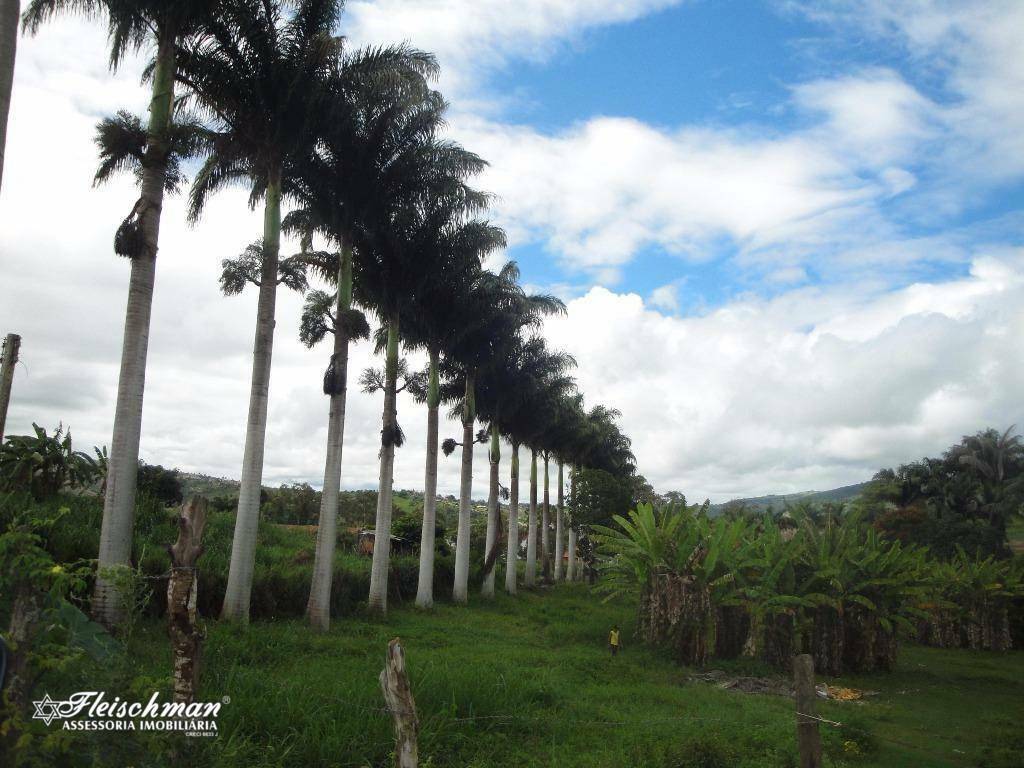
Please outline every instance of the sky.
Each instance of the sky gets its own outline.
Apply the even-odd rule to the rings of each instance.
[[[405,41],[438,55],[451,135],[491,163],[477,184],[496,195],[491,217],[509,233],[509,248],[494,261],[516,260],[528,289],[558,294],[569,309],[543,329],[552,345],[574,354],[586,403],[618,408],[642,473],[659,490],[717,502],[743,496],[825,489],[867,480],[880,468],[939,453],[966,433],[1024,422],[1024,55],[1024,3],[925,0],[352,0],[339,30],[353,47]],[[0,330],[23,336],[7,433],[64,422],[81,450],[110,442],[129,266],[112,253],[112,235],[137,198],[130,176],[93,189],[95,124],[120,108],[142,112],[149,101],[140,78],[147,51],[109,72],[102,24],[68,17],[19,42],[0,211]],[[217,288],[220,265],[260,235],[261,220],[239,188],[215,197],[198,225],[187,225],[181,198],[166,201],[161,231],[141,449],[145,461],[236,479],[240,473],[255,318],[256,292],[226,299]],[[278,304],[264,482],[322,484],[328,403],[319,386],[330,351],[297,342],[302,296],[281,293]],[[382,401],[351,386],[346,423],[343,488],[375,487]],[[425,411],[405,396],[398,409],[407,440],[396,458],[395,488],[423,488]],[[439,493],[458,493],[458,457],[441,462]],[[486,496],[486,448],[475,453],[474,497]],[[350,372],[380,363],[365,342],[353,349]],[[441,436],[459,437],[458,423],[448,421]]]

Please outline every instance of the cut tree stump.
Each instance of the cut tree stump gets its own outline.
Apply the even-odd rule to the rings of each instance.
[[[388,645],[386,664],[379,677],[381,687],[387,707],[392,717],[395,734],[395,768],[418,768],[418,734],[419,724],[414,700],[405,666],[404,652],[400,644],[399,638],[393,638]]]
[[[204,551],[201,542],[207,514],[207,500],[200,496],[193,496],[183,505],[178,519],[179,533],[177,541],[167,548],[172,564],[168,586],[168,627],[173,653],[174,701],[192,703],[198,686],[199,671],[203,633],[197,622],[197,600],[198,574],[195,563]]]

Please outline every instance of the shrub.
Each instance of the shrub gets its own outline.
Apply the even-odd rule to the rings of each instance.
[[[99,473],[96,462],[91,456],[73,449],[70,429],[66,431],[60,424],[50,436],[44,429],[33,423],[34,435],[8,437],[0,448],[0,487],[8,490],[29,492],[37,500],[49,499],[66,488],[81,488],[90,486]]]

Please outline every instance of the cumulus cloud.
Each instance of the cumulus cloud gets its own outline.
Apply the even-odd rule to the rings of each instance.
[[[834,143],[837,148],[856,155],[862,164],[876,166],[902,162],[912,159],[923,142],[937,135],[937,130],[931,123],[936,117],[936,106],[891,69],[871,68],[854,74],[806,82],[793,87],[796,106],[808,111],[825,115],[825,121],[814,128],[823,141]]]
[[[1024,25],[1024,5],[1014,0],[989,0],[985,2],[964,2],[957,0],[818,0],[812,2],[787,2],[782,4],[832,25],[841,36],[856,28],[879,40],[899,46],[925,69],[925,73],[941,90],[936,117],[947,131],[947,145],[943,153],[951,168],[970,167],[970,177],[982,176],[992,182],[1018,178],[1024,170],[1024,61],[1019,48]]]
[[[629,118],[597,118],[557,134],[545,134],[527,126],[515,126],[469,118],[453,120],[453,131],[468,146],[476,147],[493,162],[483,182],[498,195],[497,212],[515,242],[539,241],[560,257],[568,268],[590,273],[607,283],[641,250],[652,246],[697,262],[717,256],[716,242],[724,237],[751,249],[761,249],[793,240],[802,230],[819,234],[837,227],[836,213],[852,215],[878,195],[878,184],[854,174],[833,149],[801,134],[767,138],[752,131],[694,128],[666,131]]]
[[[678,294],[679,288],[677,284],[671,283],[656,288],[652,291],[648,302],[655,308],[669,312],[674,312],[679,310],[679,298]]]
[[[487,74],[505,66],[513,59],[543,61],[562,45],[578,41],[582,33],[596,27],[631,21],[653,12],[679,4],[681,0],[526,0],[512,3],[495,0],[357,0],[346,5],[346,34],[357,44],[376,44],[406,40],[437,55],[443,66],[442,81],[447,90],[464,97],[469,95]]]
[[[939,234],[910,238],[882,207],[882,201],[914,192],[925,182],[920,150],[956,135],[958,152],[1007,153],[988,175],[1013,174],[1024,153],[1011,151],[1020,139],[1019,62],[1010,56],[1010,37],[984,12],[982,23],[962,18],[969,44],[943,23],[930,32],[884,21],[882,31],[951,66],[948,82],[961,97],[955,104],[925,97],[890,70],[861,70],[794,86],[792,105],[809,119],[789,133],[764,126],[652,126],[627,117],[600,117],[548,133],[472,113],[460,99],[451,131],[493,163],[484,185],[502,196],[497,213],[516,243],[538,243],[569,270],[557,292],[571,299],[568,316],[548,325],[554,343],[574,352],[587,401],[621,408],[643,472],[657,485],[719,500],[741,494],[829,487],[866,478],[879,466],[940,450],[965,431],[1020,422],[1022,263],[1017,251],[976,248],[976,239],[944,228]],[[20,44],[0,218],[4,290],[0,328],[22,333],[24,362],[16,376],[10,430],[70,422],[79,447],[109,443],[129,264],[111,254],[112,233],[138,196],[130,178],[93,190],[95,121],[119,108],[145,109],[137,60],[114,78],[107,73],[102,27],[69,19]],[[180,199],[167,202],[161,236],[142,447],[144,459],[234,477],[241,464],[256,296],[222,298],[217,287],[220,259],[233,256],[260,232],[260,216],[249,211],[242,192],[216,197],[199,226],[187,228]],[[471,70],[505,66],[513,57],[542,57],[591,26],[622,21],[669,6],[670,2],[401,3],[351,3],[355,40],[402,39],[436,50],[461,79],[455,92],[486,96]],[[300,297],[282,294],[279,302],[265,481],[321,480],[327,409],[319,381],[329,353],[296,342]],[[698,317],[675,317],[670,283],[647,298],[610,290],[637,252],[653,247],[695,262],[717,257],[724,240],[737,268],[772,280],[774,299],[742,295]],[[346,426],[344,487],[372,487],[376,483],[381,401],[352,388]],[[403,397],[399,416],[408,438],[396,464],[396,487],[422,487],[425,412]],[[892,275],[928,259],[972,263],[970,276],[888,291]],[[458,466],[442,459],[439,488],[456,492]],[[368,344],[353,349],[352,374],[374,361]],[[476,496],[485,494],[485,448],[477,447]],[[809,274],[832,269],[830,287],[808,287]],[[579,272],[606,286],[580,295]],[[457,436],[458,424],[445,422],[441,434]],[[1009,8],[1006,29],[1023,28]],[[979,54],[991,44],[995,65]]]
[[[1024,251],[975,257],[969,276],[940,283],[917,284],[889,293],[843,288],[798,288],[767,300],[751,297],[727,304],[701,317],[666,317],[637,296],[596,288],[570,303],[568,316],[548,322],[549,337],[575,352],[581,384],[591,402],[606,402],[620,409],[640,467],[658,489],[679,489],[691,496],[719,500],[742,495],[830,488],[867,479],[878,469],[939,452],[963,435],[989,425],[1003,428],[1024,418],[1018,395],[1024,380],[1024,355],[1018,342],[1024,323]]]

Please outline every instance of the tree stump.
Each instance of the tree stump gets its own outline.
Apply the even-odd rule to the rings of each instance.
[[[382,692],[388,709],[392,716],[395,735],[395,768],[418,768],[418,732],[419,724],[414,700],[405,665],[404,653],[399,638],[393,638],[388,645],[386,664],[379,677]]]
[[[821,768],[823,764],[822,759],[822,746],[819,730],[819,723],[816,717],[816,695],[814,679],[814,665],[812,655],[802,654],[793,658],[796,705],[797,735],[800,759],[800,768]]]
[[[197,622],[197,600],[198,574],[195,564],[203,552],[201,541],[207,514],[207,501],[204,497],[194,496],[183,505],[178,519],[179,533],[176,543],[168,548],[172,564],[167,594],[168,616],[168,629],[172,644],[173,655],[174,701],[192,703],[198,686],[201,649],[203,634]]]

